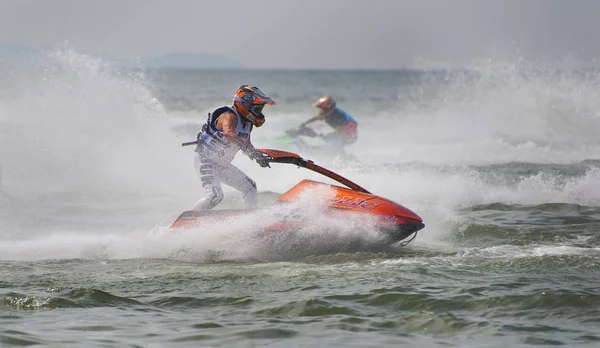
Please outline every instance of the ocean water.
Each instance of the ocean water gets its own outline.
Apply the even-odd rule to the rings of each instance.
[[[178,71],[118,68],[107,61],[62,48],[43,56],[39,63],[0,67],[0,346],[95,347],[398,347],[462,347],[599,346],[600,336],[600,71],[575,69],[567,62],[549,66],[523,60],[474,63],[469,69],[425,71]],[[263,214],[226,224],[216,224],[186,231],[169,231],[169,224],[203,195],[193,169],[193,149],[180,144],[193,139],[210,110],[230,102],[233,91],[241,84],[257,85],[278,102],[265,110],[267,122],[252,134],[256,147],[272,148],[284,131],[315,115],[311,103],[322,95],[332,95],[359,123],[359,140],[346,149],[353,159],[314,156],[314,160],[378,194],[407,206],[422,217],[426,226],[408,246],[356,248],[356,239],[369,240],[371,232],[350,221],[339,221],[311,206],[310,199],[288,209],[313,209],[315,227],[302,231],[307,242],[299,246],[281,239],[278,251],[263,249],[254,236],[269,218]],[[233,162],[257,182],[263,207],[303,178],[320,179],[315,173],[282,164],[263,169],[240,154]],[[222,208],[242,207],[239,194],[226,188]],[[317,132],[328,132],[327,125],[316,123]]]

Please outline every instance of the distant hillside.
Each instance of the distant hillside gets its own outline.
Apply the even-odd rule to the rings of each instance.
[[[243,64],[223,56],[215,54],[176,53],[166,54],[150,61],[149,64],[162,68],[195,69],[240,69],[244,68]]]
[[[132,66],[139,67],[140,63],[149,67],[183,69],[243,69],[244,65],[239,62],[218,54],[200,53],[172,53],[154,58],[148,58],[134,61],[102,55],[99,57],[105,60],[121,66]],[[47,48],[35,48],[17,44],[7,43],[0,42],[0,63],[17,63],[32,62],[42,57],[43,52],[55,50]],[[99,56],[92,53],[91,56]]]
[[[19,54],[32,51],[33,49],[30,48],[22,45],[7,43],[0,43],[0,53],[3,54]]]
[[[22,45],[5,43],[0,43],[0,61],[11,62],[17,62],[28,61],[35,58],[39,54],[39,50]]]

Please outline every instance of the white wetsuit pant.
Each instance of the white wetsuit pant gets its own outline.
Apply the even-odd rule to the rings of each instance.
[[[241,170],[230,163],[223,163],[215,161],[201,151],[196,153],[195,158],[195,165],[196,171],[200,178],[206,196],[201,199],[194,205],[193,210],[200,211],[210,210],[220,203],[224,197],[221,185],[223,183],[243,193],[245,204],[247,209],[256,208],[258,204],[256,183],[241,171]]]

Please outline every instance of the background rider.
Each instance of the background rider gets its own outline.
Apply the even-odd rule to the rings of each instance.
[[[324,140],[331,146],[342,151],[344,146],[352,144],[357,140],[358,134],[358,122],[346,112],[341,109],[336,107],[336,103],[331,96],[323,96],[311,105],[319,109],[319,114],[302,123],[299,127],[303,127],[315,121],[322,120],[335,130],[333,132],[323,135]]]

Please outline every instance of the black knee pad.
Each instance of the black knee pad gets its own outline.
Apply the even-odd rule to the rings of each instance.
[[[210,200],[211,204],[216,205],[220,203],[223,200],[224,196],[222,189],[221,189],[217,187],[213,187],[212,189],[212,193],[210,197]]]

